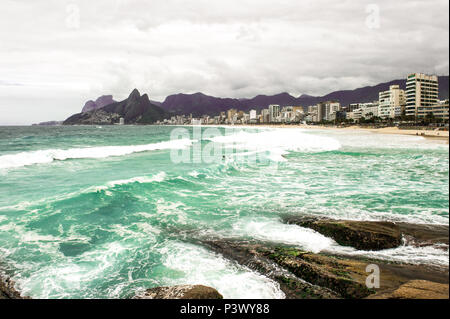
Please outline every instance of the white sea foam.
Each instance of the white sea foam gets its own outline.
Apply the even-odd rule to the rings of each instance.
[[[298,246],[305,250],[317,253],[336,244],[332,239],[326,237],[319,233],[307,228],[303,228],[298,226],[285,224],[275,219],[261,218],[255,219],[242,219],[233,225],[232,230],[232,236],[244,237],[248,237],[260,240]]]
[[[20,289],[23,295],[46,299],[51,298],[69,298],[75,295],[80,296],[80,290],[84,293],[84,298],[93,298],[92,292],[88,288],[89,283],[99,278],[103,278],[108,279],[116,276],[123,265],[122,263],[130,252],[130,247],[123,243],[116,242],[112,242],[99,247],[95,250],[86,252],[79,257],[84,262],[79,262],[75,259],[61,257],[61,254],[50,250],[46,251],[53,254],[54,262],[49,263],[34,271],[27,277],[17,276],[13,277]],[[108,297],[113,298],[116,296],[109,296]]]
[[[215,288],[226,298],[240,299],[244,298],[267,299],[278,299],[285,298],[284,294],[277,283],[266,277],[258,274],[244,267],[239,266],[234,263],[229,261],[221,256],[211,252],[204,248],[185,243],[177,242],[169,242],[161,251],[164,257],[164,266],[178,272],[177,278],[169,277],[161,278],[164,283],[168,285],[187,284],[201,284]]]
[[[403,245],[396,248],[377,251],[365,251],[339,245],[334,240],[312,230],[294,225],[288,225],[275,220],[261,217],[257,219],[242,219],[233,225],[231,236],[242,238],[250,238],[270,242],[279,243],[296,246],[304,250],[314,252],[312,253],[327,252],[353,256],[358,256],[376,259],[415,264],[424,264],[448,267],[449,263],[449,254],[448,245],[443,244],[432,246],[422,247],[418,247]],[[228,230],[225,236],[231,235]]]
[[[24,152],[0,156],[0,169],[14,168],[37,164],[43,164],[50,163],[56,160],[78,159],[97,158],[104,158],[116,156],[122,156],[140,152],[159,150],[176,149],[181,149],[192,145],[192,140],[186,139],[179,139],[143,145],[115,146],[103,146],[82,148],[62,149],[52,149]]]
[[[227,147],[232,147],[238,150],[243,150],[250,153],[255,152],[265,152],[269,153],[269,158],[276,161],[284,161],[283,155],[287,154],[289,151],[302,152],[320,152],[338,150],[341,146],[339,141],[333,138],[309,134],[305,134],[303,129],[272,129],[258,132],[237,131],[231,134],[209,138],[211,141],[224,144]]]
[[[160,182],[164,181],[166,177],[166,173],[165,172],[161,172],[153,176],[143,176],[135,177],[128,179],[119,180],[111,181],[106,183],[106,186],[95,187],[96,190],[99,190],[111,188],[120,185],[125,185],[135,183],[145,183]]]
[[[332,253],[336,253],[344,255],[363,257],[372,258],[381,260],[413,264],[436,265],[434,266],[449,267],[449,254],[448,245],[442,244],[432,246],[418,247],[405,245],[395,248],[376,251],[371,251],[357,250],[353,248],[335,245],[325,250]]]

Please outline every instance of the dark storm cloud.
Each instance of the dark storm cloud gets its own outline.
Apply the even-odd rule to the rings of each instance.
[[[304,93],[313,95],[324,94],[337,89],[349,89],[404,77],[411,72],[448,74],[449,46],[449,33],[448,0],[416,1],[360,1],[234,0],[222,1],[200,0],[193,1],[179,0],[96,0],[46,1],[2,0],[0,6],[0,110],[3,114],[0,123],[26,123],[50,119],[61,119],[79,110],[85,101],[103,94],[112,94],[118,99],[123,98],[135,87],[150,94],[152,99],[161,100],[167,95],[180,92],[191,93],[201,91],[210,95],[233,97],[251,97],[258,94],[273,94],[285,91],[295,95]]]

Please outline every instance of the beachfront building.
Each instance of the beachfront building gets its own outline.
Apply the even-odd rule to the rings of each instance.
[[[269,105],[269,122],[272,123],[277,122],[279,117],[280,117],[280,105],[272,104],[273,105]]]
[[[335,113],[341,110],[341,106],[339,102],[331,101],[325,103],[326,107],[326,120],[331,120],[330,115],[333,113]]]
[[[347,112],[352,112],[357,109],[361,108],[362,103],[352,103],[347,106],[343,107],[343,110]]]
[[[449,121],[449,99],[441,101],[440,100],[437,104],[433,105],[433,116],[438,119],[440,119],[447,122]]]
[[[370,103],[366,103],[368,104],[362,107],[361,106],[362,113],[362,117],[366,118],[364,119],[369,119],[374,117],[378,117],[379,115],[379,111],[378,113],[379,107],[377,102],[376,104]]]
[[[259,122],[264,123],[269,123],[269,117],[270,119],[269,113],[269,109],[265,109],[261,110],[261,121]]]
[[[330,114],[341,110],[341,107],[339,102],[333,101],[329,101],[325,102],[322,102],[318,104],[317,105],[317,121],[320,122],[324,120],[329,121],[330,119]]]
[[[301,121],[304,117],[304,110],[302,106],[286,106],[281,109],[281,122],[286,123],[297,123]]]
[[[253,109],[251,111],[250,109],[249,116],[249,122],[253,124],[254,124],[258,122],[257,111]]]
[[[387,91],[379,92],[379,96],[378,115],[379,117],[384,119],[389,118],[394,118],[402,115],[404,111],[406,102],[405,91],[401,89],[399,85],[391,85]]]
[[[438,104],[438,77],[435,75],[428,75],[420,73],[411,74],[407,77],[406,88],[406,99],[405,114],[408,116],[421,117],[425,117],[428,109],[434,105]]]
[[[437,101],[439,102],[435,104],[428,107],[424,107],[420,114],[419,112],[419,117],[423,118],[430,117],[441,120],[441,121],[448,122],[449,118],[449,100],[447,99],[448,100]]]
[[[326,104],[324,102],[320,102],[322,103],[317,104],[316,119],[317,122],[320,122],[324,120],[326,116]]]
[[[357,108],[359,109],[356,109],[351,112],[347,112],[346,115],[346,119],[356,121],[354,122],[358,122],[364,117],[363,114],[363,109],[361,108]]]
[[[236,118],[237,110],[235,109],[229,109],[227,112],[227,119],[228,123],[234,123],[234,122]]]
[[[332,121],[337,121],[342,120],[346,118],[346,112],[341,110],[341,111],[332,112],[329,117],[329,120]]]
[[[317,105],[307,106],[307,113],[305,117],[305,121],[308,122],[318,122],[317,119]]]

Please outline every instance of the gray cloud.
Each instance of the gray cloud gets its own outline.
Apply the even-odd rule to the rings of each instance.
[[[61,119],[80,110],[85,101],[103,94],[113,94],[116,99],[125,98],[134,87],[149,93],[152,99],[163,100],[167,95],[180,92],[191,93],[199,91],[216,96],[237,97],[250,97],[260,94],[273,94],[285,91],[295,95],[304,93],[314,95],[324,94],[339,89],[350,89],[403,77],[415,71],[448,75],[449,63],[449,2],[444,0],[410,1],[384,1],[278,0],[230,0],[226,1],[198,0],[194,1],[168,0],[141,1],[137,0],[41,0],[2,0],[0,6],[0,124],[18,124],[55,119]],[[367,24],[367,19],[373,16],[367,9],[373,3],[379,10],[379,28]]]

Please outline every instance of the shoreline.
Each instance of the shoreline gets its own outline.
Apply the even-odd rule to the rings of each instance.
[[[414,129],[408,130],[410,129],[401,129],[397,127],[375,128],[370,128],[357,126],[343,127],[345,128],[336,127],[318,126],[318,128],[323,129],[333,129],[350,131],[353,130],[357,130],[370,132],[378,134],[394,135],[398,135],[419,136],[429,139],[437,140],[446,142],[447,145],[449,141],[449,131],[430,130],[420,129],[421,130]],[[307,126],[304,128],[312,128],[312,126]]]
[[[327,130],[359,131],[364,131],[378,134],[393,135],[401,135],[418,136],[422,137],[436,141],[447,142],[443,144],[449,144],[449,131],[436,130],[416,129],[401,129],[397,127],[373,128],[367,127],[363,127],[356,125],[345,127],[332,126],[299,124],[297,125],[272,124],[256,125],[248,125],[237,124],[233,125],[217,125],[223,127],[237,127],[260,128],[300,128],[304,129]],[[201,125],[204,126],[211,126],[209,125]]]
[[[328,130],[362,131],[372,132],[378,134],[404,135],[415,136],[420,136],[429,139],[446,142],[445,144],[449,144],[449,131],[440,130],[434,129],[435,130],[419,129],[402,129],[394,126],[390,127],[378,128],[365,127],[354,125],[345,127],[320,125],[296,124],[291,125],[281,124],[271,124],[268,123],[264,124],[204,124],[200,125],[184,124],[171,124],[167,125],[159,124],[148,124],[142,125],[136,124],[120,125],[121,127],[132,126],[183,126],[222,127],[232,127],[255,128],[294,128]],[[32,126],[34,125],[0,125],[0,127],[25,127]],[[102,125],[109,126],[113,126],[108,124],[91,124],[87,125],[72,125],[75,126],[98,126]],[[55,125],[51,127],[60,127],[65,125]]]

